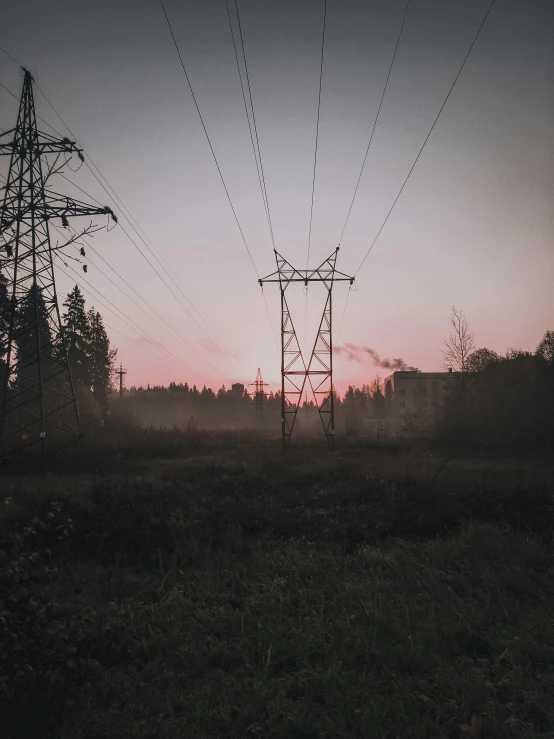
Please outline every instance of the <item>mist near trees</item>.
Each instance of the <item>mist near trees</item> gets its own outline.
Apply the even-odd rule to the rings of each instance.
[[[503,356],[485,347],[475,349],[475,337],[462,310],[451,308],[450,331],[442,346],[445,366],[454,368],[441,411],[431,432],[435,438],[458,444],[491,447],[529,448],[554,443],[554,331],[547,331],[534,352],[511,349]],[[114,392],[114,370],[116,351],[111,345],[100,313],[92,307],[88,309],[79,287],[75,285],[64,301],[63,321],[66,350],[80,414],[86,426],[89,420],[103,422],[110,417],[127,419],[142,425],[184,425],[192,419],[210,428],[241,427],[280,428],[281,393],[269,393],[264,399],[262,412],[252,396],[240,384],[232,390],[224,386],[217,391],[183,383],[132,389],[125,392],[122,403]],[[39,329],[38,336],[44,371],[48,375],[63,358],[63,347],[52,340],[47,308],[40,289],[35,286],[22,299],[15,320],[16,338],[13,350],[24,361],[17,378],[19,393],[36,381],[37,337],[33,329],[26,330],[38,313]],[[349,386],[344,396],[334,395],[336,426],[339,433],[359,435],[370,432],[385,440],[389,409],[381,378],[377,377],[361,387]],[[10,317],[10,302],[7,279],[0,273],[0,371],[4,375]],[[320,419],[313,401],[303,398],[296,421],[300,430],[319,430]],[[374,362],[374,350],[351,345],[357,355],[361,353]]]

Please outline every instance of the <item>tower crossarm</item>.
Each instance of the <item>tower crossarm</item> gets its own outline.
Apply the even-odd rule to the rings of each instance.
[[[46,154],[77,154],[79,158],[84,159],[82,149],[73,141],[66,137],[59,139],[38,131],[32,142],[18,135],[18,128],[13,128],[0,134],[0,155],[24,154],[28,151],[28,147],[32,145],[34,155],[38,156]]]
[[[117,218],[109,206],[101,206],[93,205],[50,191],[46,191],[44,200],[45,204],[45,214],[47,218],[62,217],[88,216],[101,215],[109,215],[117,223]]]
[[[297,269],[290,264],[286,259],[276,252],[276,257],[278,270],[258,280],[261,287],[264,283],[281,283],[284,288],[291,282],[302,282],[306,285],[310,282],[329,282],[348,281],[352,285],[356,277],[350,276],[336,270],[335,266],[338,250],[338,246],[335,251],[315,269]]]
[[[4,201],[1,214],[0,230],[4,231],[9,228],[15,223],[24,221],[33,217],[49,220],[53,218],[62,218],[81,216],[110,215],[115,222],[116,217],[110,207],[92,205],[69,197],[46,191],[42,200],[34,203],[22,203],[16,194],[9,194]]]

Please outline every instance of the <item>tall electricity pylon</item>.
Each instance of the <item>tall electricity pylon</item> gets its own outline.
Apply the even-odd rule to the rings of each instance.
[[[254,383],[249,383],[255,387],[254,394],[254,399],[257,419],[262,420],[264,415],[265,395],[264,387],[269,384],[264,382],[260,368],[258,368],[256,379]]]
[[[259,281],[260,286],[268,282],[279,283],[281,299],[281,374],[282,380],[281,403],[282,446],[286,448],[290,442],[306,382],[310,385],[325,435],[330,446],[334,446],[334,416],[332,318],[332,290],[335,282],[348,281],[351,286],[356,279],[336,270],[336,262],[339,247],[316,269],[298,270],[276,251],[277,270]],[[303,356],[292,319],[286,297],[286,291],[290,283],[302,282],[307,288],[309,282],[322,282],[327,291],[326,300],[313,348],[307,366]]]
[[[82,437],[56,290],[52,255],[98,229],[93,224],[61,244],[52,245],[49,224],[52,219],[60,219],[62,227],[68,228],[68,217],[109,214],[116,220],[110,208],[90,205],[52,191],[47,184],[53,174],[58,173],[74,153],[84,162],[82,151],[68,138],[57,139],[37,130],[33,91],[33,79],[29,71],[24,70],[24,80],[16,127],[0,135],[0,155],[10,156],[9,170],[0,211],[0,267],[8,281],[9,307],[5,329],[0,337],[1,406],[0,439],[3,454],[14,452],[24,447],[32,447],[44,454],[49,449],[60,449]]]

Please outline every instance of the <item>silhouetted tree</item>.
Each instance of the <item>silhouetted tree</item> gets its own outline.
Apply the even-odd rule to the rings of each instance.
[[[554,363],[554,331],[547,331],[539,344],[535,353],[547,362]]]
[[[66,346],[71,373],[74,384],[90,388],[92,383],[90,350],[89,345],[89,328],[87,316],[85,309],[85,298],[76,284],[63,305],[67,309],[63,316]]]
[[[486,348],[482,348],[472,352],[469,356],[468,355],[466,366],[467,371],[474,372],[482,371],[491,364],[500,361],[500,356],[495,352]]]
[[[442,351],[445,368],[452,367],[460,371],[468,371],[468,359],[475,347],[474,333],[469,329],[467,321],[463,312],[452,306],[450,317],[450,331],[448,337],[443,340],[443,347]]]
[[[114,366],[117,350],[111,348],[109,339],[104,326],[100,313],[91,308],[87,314],[88,359],[92,392],[104,413],[107,406],[108,396],[112,389],[114,374]]]
[[[547,332],[535,354],[525,351],[510,349],[503,358],[487,350],[475,351],[475,362],[469,361],[469,367],[475,367],[470,373],[453,378],[445,397],[445,415],[441,431],[454,441],[466,443],[513,447],[525,447],[554,441],[554,364],[548,360],[552,332]]]
[[[383,383],[380,377],[378,375],[372,382],[369,387],[369,394],[371,406],[371,414],[373,418],[380,420],[385,417],[386,403],[384,392]]]

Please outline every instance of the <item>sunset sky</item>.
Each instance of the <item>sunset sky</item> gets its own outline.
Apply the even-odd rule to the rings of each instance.
[[[0,45],[27,68],[164,259],[172,276],[192,301],[192,309],[86,168],[65,174],[99,202],[111,204],[122,226],[95,235],[91,246],[163,317],[153,320],[106,278],[99,267],[140,304],[141,300],[89,249],[86,276],[78,263],[66,260],[86,289],[85,279],[125,314],[130,326],[86,292],[87,304],[101,311],[127,372],[127,385],[166,384],[172,381],[214,385],[254,381],[258,366],[273,390],[279,386],[280,357],[256,275],[234,220],[158,0],[82,1],[58,0],[54,4],[28,0],[3,7]],[[554,6],[551,0],[497,0],[458,82],[394,212],[357,277],[338,341],[370,346],[383,357],[399,357],[425,371],[441,370],[440,339],[447,334],[450,306],[464,310],[478,344],[502,353],[511,347],[533,350],[547,329],[554,329]],[[307,255],[324,0],[240,0],[241,18],[277,250],[296,266],[304,269]],[[370,153],[339,256],[338,269],[354,275],[404,181],[489,6],[489,0],[412,0]],[[369,138],[405,8],[405,1],[329,0],[310,263],[315,266],[337,247]],[[273,272],[275,264],[255,167],[224,0],[164,0],[181,53],[259,275]],[[335,385],[370,382],[377,368],[336,358]],[[0,82],[19,96],[23,79],[16,64],[0,51]],[[0,128],[15,126],[18,102],[0,87]],[[291,287],[291,306],[300,340],[305,341],[303,286]],[[323,306],[323,291],[309,288],[308,341]],[[37,112],[64,135],[68,132],[36,89]],[[266,295],[277,339],[280,319],[277,286],[267,285]],[[341,283],[334,290],[336,342],[348,289]],[[179,298],[179,303],[121,230],[127,230]],[[58,272],[58,293],[64,296],[75,282]],[[86,201],[87,197],[60,179],[54,187]],[[183,303],[217,342],[219,349],[187,314]]]

